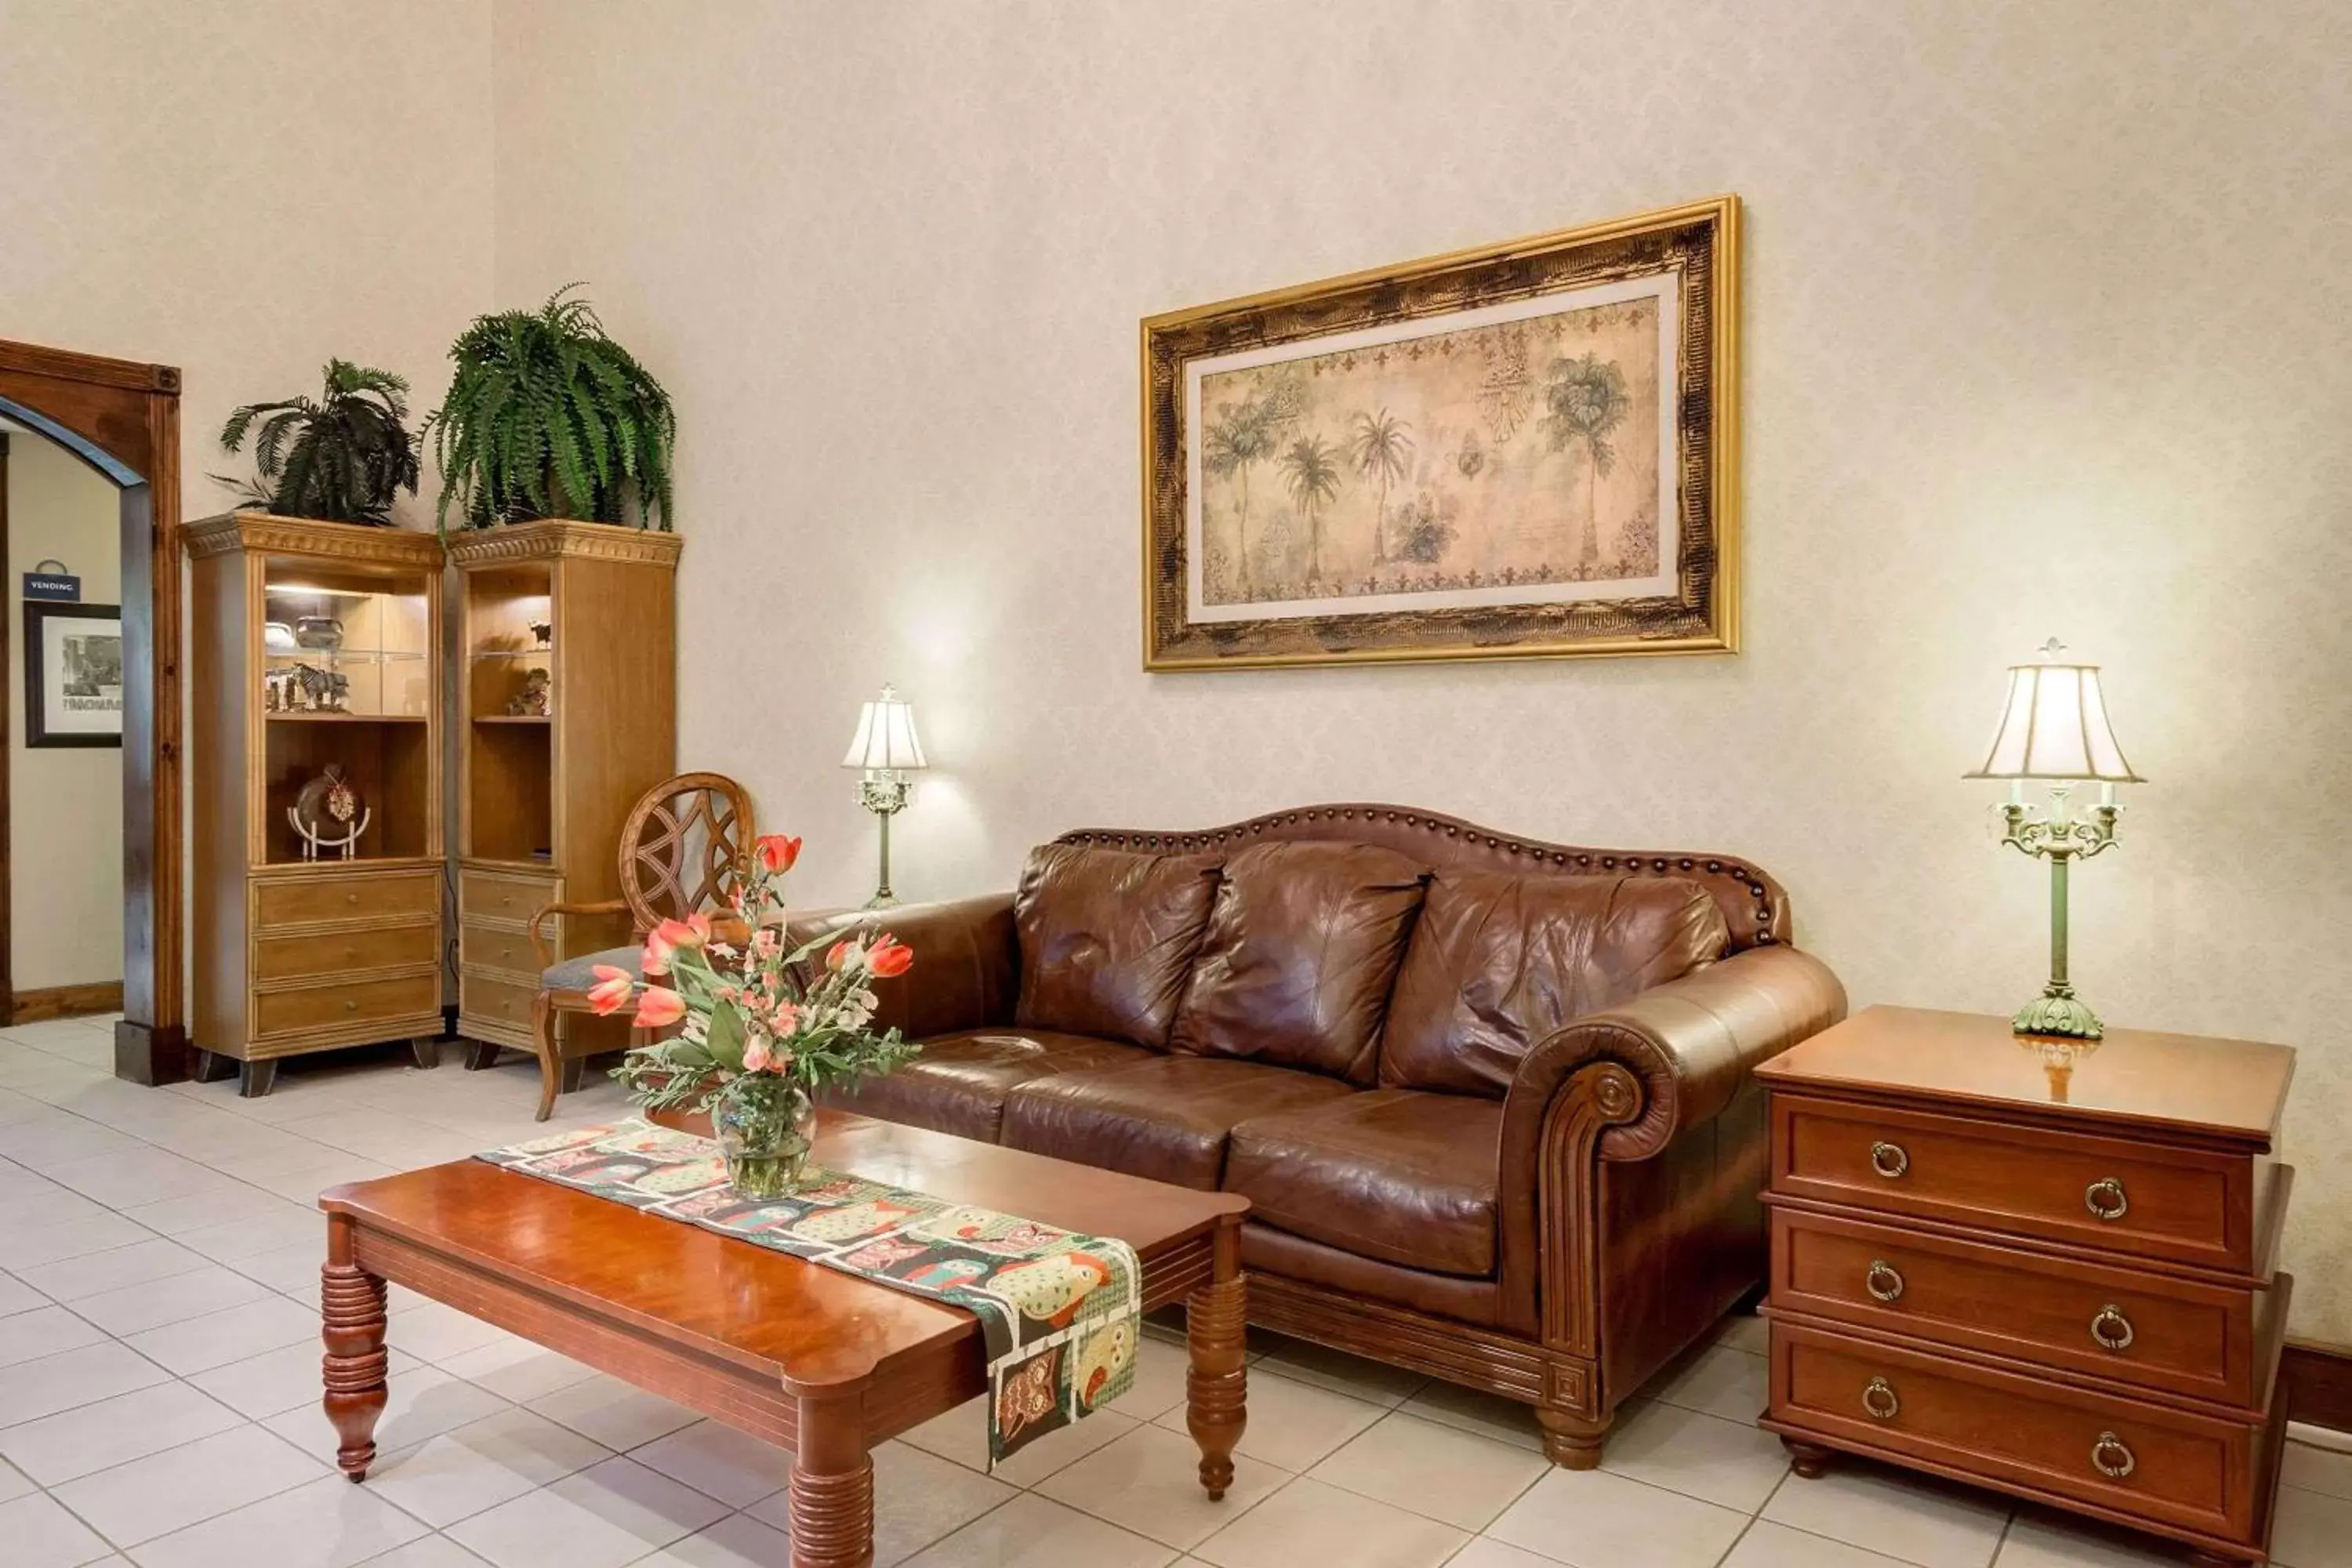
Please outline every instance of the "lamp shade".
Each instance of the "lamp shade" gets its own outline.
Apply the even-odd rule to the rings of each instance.
[[[843,760],[843,767],[871,771],[926,769],[927,763],[920,745],[910,704],[898,695],[892,686],[886,684],[878,699],[864,702],[854,740]]]
[[[2038,662],[2011,666],[2006,705],[1985,762],[1964,777],[2145,783],[2127,763],[2112,731],[2100,686],[2098,666]]]

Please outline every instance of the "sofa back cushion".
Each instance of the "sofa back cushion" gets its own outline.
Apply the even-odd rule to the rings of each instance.
[[[1379,847],[1329,842],[1275,842],[1252,846],[1227,859],[1203,941],[1170,1037],[1171,1048],[1190,1053],[1253,1058],[1269,1065],[1312,1070],[1369,1086],[1375,1080],[1381,1029],[1428,873],[1413,858]]]
[[[1549,1033],[1578,1017],[1618,1005],[1723,956],[1729,943],[1729,930],[1716,900],[1698,883],[1675,878],[1532,875],[1454,869],[1440,874],[1430,889],[1397,985],[1380,1056],[1381,1085],[1500,1097],[1507,1092],[1521,1058]]]
[[[1166,1048],[1169,1030],[1209,919],[1221,858],[1213,855],[1158,855],[1064,844],[1047,844],[1032,851],[1013,901],[1022,973],[1014,1021],[1023,1027],[1121,1040],[1156,1050]]]

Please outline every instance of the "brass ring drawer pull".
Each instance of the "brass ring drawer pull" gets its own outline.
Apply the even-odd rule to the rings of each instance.
[[[2104,1306],[2092,1321],[2090,1332],[2095,1341],[2103,1349],[2118,1353],[2131,1346],[2136,1336],[2131,1324],[2116,1305],[2108,1304]]]
[[[2122,1218],[2128,1211],[2128,1202],[2122,1182],[2110,1176],[2093,1183],[2085,1189],[2085,1205],[2102,1222],[2110,1222]]]
[[[1899,1178],[1907,1173],[1908,1161],[1906,1152],[1897,1144],[1879,1141],[1872,1145],[1870,1154],[1872,1168],[1881,1176],[1890,1180]]]
[[[2100,1473],[2113,1479],[2120,1479],[2129,1477],[2136,1468],[2136,1459],[2127,1447],[2113,1432],[2102,1432],[2092,1449],[2092,1462]]]
[[[1891,1303],[1899,1300],[1904,1293],[1905,1283],[1901,1274],[1884,1259],[1873,1259],[1865,1275],[1865,1289],[1872,1297],[1880,1301]]]
[[[1894,1419],[1900,1412],[1899,1399],[1885,1379],[1880,1377],[1872,1379],[1864,1391],[1862,1400],[1865,1412],[1873,1418],[1883,1422]]]

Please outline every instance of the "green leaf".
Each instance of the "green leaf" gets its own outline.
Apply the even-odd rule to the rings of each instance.
[[[730,1003],[720,1003],[713,1006],[710,1013],[707,1042],[709,1052],[718,1063],[730,1067],[740,1067],[744,1054],[746,1037],[744,1021],[737,1005]]]

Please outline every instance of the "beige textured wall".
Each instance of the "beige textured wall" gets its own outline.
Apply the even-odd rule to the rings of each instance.
[[[26,748],[24,650],[21,576],[46,557],[62,561],[81,579],[82,603],[119,604],[120,491],[65,448],[37,435],[16,434],[9,443],[6,574],[0,581],[0,610],[8,616],[7,679],[12,980],[16,991],[119,980],[122,975],[121,854],[121,751],[118,748]]]
[[[183,0],[0,0],[0,338],[177,365],[183,370],[183,500],[189,518],[226,509],[236,497],[205,476],[247,469],[219,453],[215,440],[228,409],[243,402],[318,391],[320,366],[337,353],[408,375],[420,416],[439,396],[448,342],[489,297],[491,164],[488,0],[407,0],[396,6],[321,5],[291,0],[192,5]]]
[[[1987,841],[1988,787],[1960,782],[1992,720],[2005,665],[2053,633],[2106,665],[2116,721],[2141,771],[2120,849],[2078,877],[2076,977],[2114,1022],[2290,1040],[2305,1050],[2288,1133],[2302,1176],[2289,1244],[2302,1332],[2352,1342],[2352,1049],[2338,1024],[2352,993],[2347,565],[2352,565],[2352,314],[2347,314],[2351,10],[2334,0],[1746,5],[1508,0],[672,6],[655,27],[625,0],[499,8],[499,296],[524,300],[577,276],[677,392],[684,416],[684,760],[745,775],[772,822],[810,835],[804,895],[854,896],[868,873],[871,836],[835,763],[859,696],[889,677],[915,696],[938,766],[903,822],[900,887],[917,897],[1004,885],[1031,841],[1078,822],[1193,825],[1332,796],[1398,800],[1588,844],[1714,846],[1757,857],[1792,886],[1802,939],[1838,967],[1857,999],[2006,1011],[2041,979],[2043,871]],[[1732,658],[1145,677],[1139,671],[1135,324],[1143,313],[1729,190],[1748,200],[1746,653]]]

